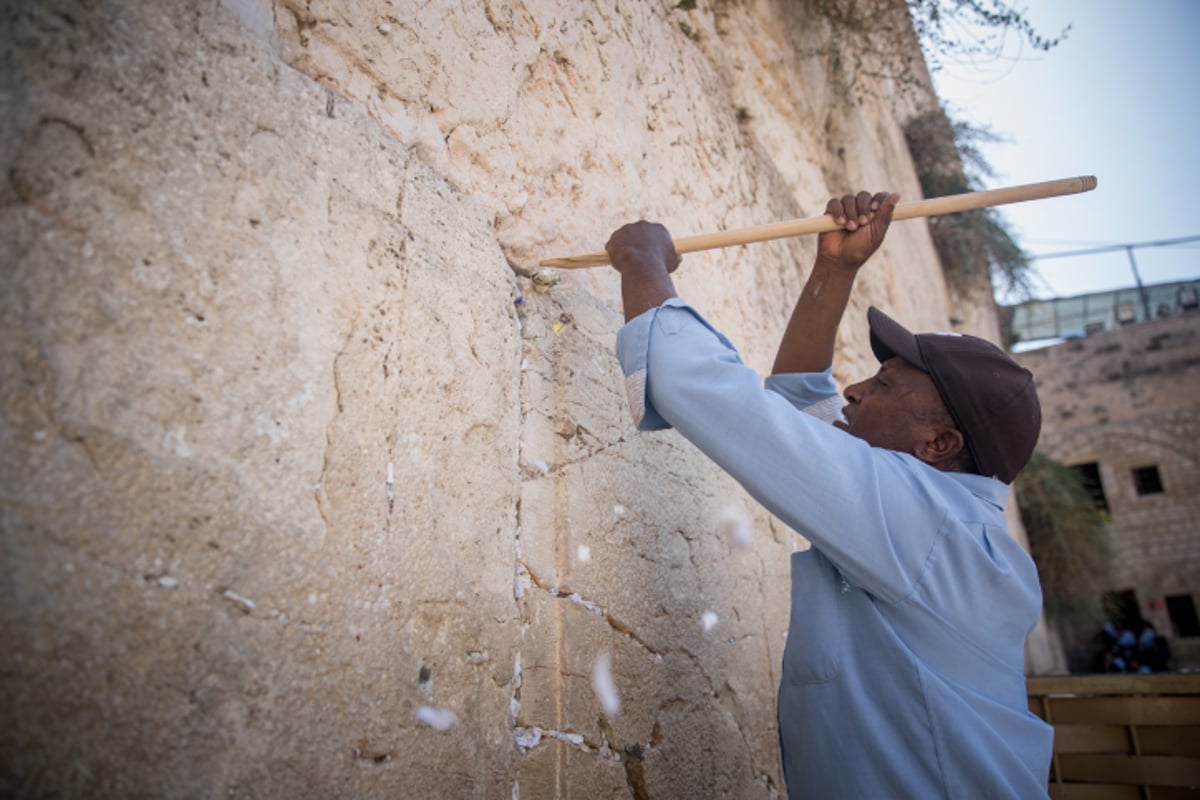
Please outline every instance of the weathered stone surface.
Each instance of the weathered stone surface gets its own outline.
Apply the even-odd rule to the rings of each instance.
[[[554,0],[469,4],[235,0],[195,5],[52,0],[3,6],[0,202],[0,523],[2,527],[0,791],[33,796],[775,797],[781,793],[773,704],[788,607],[787,555],[802,543],[675,434],[632,431],[613,347],[620,319],[616,278],[608,269],[571,273],[545,295],[524,278],[542,257],[597,249],[621,221],[649,216],[682,235],[819,213],[829,195],[866,185],[918,195],[890,92],[849,100],[810,55],[822,34],[796,3],[575,5]],[[677,286],[739,345],[748,364],[765,371],[815,250],[813,240],[787,240],[688,257]],[[857,290],[840,344],[839,381],[874,371],[861,314],[874,302],[919,329],[991,323],[983,312],[953,308],[922,223],[898,226]],[[605,718],[589,686],[598,653],[610,652],[624,712]],[[751,516],[753,547],[736,550],[716,522],[730,505]],[[453,710],[459,724],[440,732],[417,720],[420,708]]]

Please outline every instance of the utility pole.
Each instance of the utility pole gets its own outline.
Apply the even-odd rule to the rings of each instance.
[[[1126,245],[1125,248],[1143,306],[1144,316],[1144,320],[1151,320],[1151,314],[1148,296],[1141,278],[1134,255],[1134,245]]]

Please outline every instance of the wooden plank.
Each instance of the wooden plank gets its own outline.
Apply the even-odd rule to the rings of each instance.
[[[1065,754],[1059,757],[1063,781],[1081,781],[1101,783],[1183,787],[1200,786],[1200,759],[1180,757],[1113,755]]]
[[[1063,724],[1055,726],[1054,751],[1058,753],[1135,753],[1128,727],[1121,725],[1096,725]],[[1136,730],[1141,755],[1200,756],[1200,726],[1138,726]]]
[[[1176,673],[1141,675],[1107,674],[1076,676],[1031,677],[1026,680],[1028,695],[1035,696],[1066,694],[1104,694],[1123,695],[1127,694],[1200,695],[1200,673],[1174,674]]]
[[[1133,747],[1126,727],[1118,725],[1084,725],[1063,724],[1054,726],[1054,752],[1059,753],[1133,753]]]
[[[1149,726],[1136,728],[1142,755],[1172,755],[1200,757],[1200,725],[1194,726]]]
[[[1154,787],[1148,796],[1153,800],[1200,800],[1200,788],[1193,787],[1187,788],[1163,787]]]
[[[1134,695],[1136,696],[1054,697],[1049,699],[1049,712],[1055,724],[1072,723],[1155,725],[1200,725],[1200,697]]]
[[[1143,800],[1144,796],[1140,787],[1102,784],[1071,783],[1073,784],[1052,784],[1048,787],[1050,800]],[[1200,789],[1165,787],[1154,787],[1149,794],[1150,800],[1200,800]]]
[[[1051,800],[1142,800],[1141,790],[1135,786],[1087,784],[1075,783],[1077,784],[1052,784],[1048,787]],[[1155,794],[1155,800],[1159,799]]]
[[[1071,783],[1073,784],[1052,784],[1048,787],[1050,800],[1144,800],[1142,790],[1136,786],[1126,786],[1102,784]],[[1153,800],[1200,800],[1200,789],[1165,787],[1154,787],[1148,796]]]

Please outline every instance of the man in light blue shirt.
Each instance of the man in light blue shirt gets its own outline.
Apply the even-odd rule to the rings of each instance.
[[[626,321],[617,345],[635,419],[641,430],[673,427],[741,483],[767,509],[811,542],[811,548],[792,557],[791,618],[778,697],[778,722],[785,779],[792,798],[1025,798],[1046,796],[1053,730],[1028,711],[1023,670],[1023,642],[1038,620],[1042,594],[1030,555],[1007,533],[1004,505],[1012,479],[1031,455],[1040,429],[1040,412],[1031,374],[983,339],[951,334],[913,334],[874,308],[868,313],[872,348],[882,365],[876,375],[837,394],[831,373],[835,337],[857,272],[883,241],[899,196],[862,193],[831,200],[826,210],[844,227],[820,237],[816,262],[785,332],[771,375],[765,381],[743,364],[731,344],[675,294],[670,274],[681,262],[664,227],[642,221],[618,229],[605,247],[620,274]]]

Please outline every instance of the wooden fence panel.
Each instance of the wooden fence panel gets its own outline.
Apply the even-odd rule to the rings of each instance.
[[[1055,724],[1055,733],[1054,752],[1062,754],[1069,753],[1132,752],[1132,744],[1130,740],[1128,730],[1125,726],[1106,725]]]
[[[1049,788],[1049,797],[1053,800],[1196,800],[1197,795],[1195,791],[1188,789],[1166,788],[1155,788],[1143,795],[1143,788],[1135,786],[1071,783],[1051,784]]]
[[[1200,760],[1184,757],[1146,756],[1104,753],[1100,754],[1060,754],[1059,761],[1063,781],[1096,782],[1122,784],[1183,787],[1200,786]]]
[[[1182,725],[1162,728],[1148,727],[1137,729],[1142,754],[1165,755],[1182,755],[1200,757],[1200,725]]]
[[[1200,697],[1147,696],[1053,698],[1054,722],[1133,725],[1184,725],[1200,721]]]
[[[1055,726],[1055,742],[1049,793],[1053,800],[1200,800],[1200,675],[1116,675],[1031,678],[1027,681],[1030,710]]]
[[[1125,786],[1073,783],[1052,783],[1049,788],[1049,795],[1052,800],[1143,800],[1141,790],[1135,786]]]

